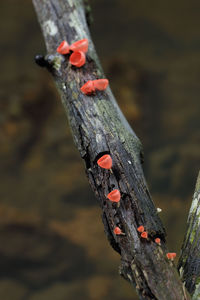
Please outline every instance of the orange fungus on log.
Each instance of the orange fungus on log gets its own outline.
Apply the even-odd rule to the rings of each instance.
[[[100,91],[105,90],[107,87],[109,82],[108,79],[97,79],[99,80],[94,80],[94,85],[95,89],[99,90]]]
[[[107,197],[110,201],[115,202],[119,202],[121,197],[120,191],[117,189],[114,190],[107,195]]]
[[[144,233],[144,226],[140,225],[142,226],[140,226],[137,228],[138,232],[142,233],[143,231]]]
[[[92,94],[95,90],[94,85],[92,80],[87,81],[81,88],[80,88],[82,92],[83,93],[87,95],[88,95]]]
[[[107,169],[111,169],[112,165],[112,159],[110,155],[109,154],[105,154],[107,155],[103,155],[100,159],[97,160],[97,164],[102,168]]]
[[[119,227],[115,227],[114,232],[117,236],[118,235],[122,234],[122,232],[120,228]]]
[[[156,238],[155,240],[155,244],[156,243],[160,245],[161,240],[159,239],[161,238]]]
[[[85,53],[88,51],[88,39],[84,39],[80,40],[72,44],[71,43],[70,50],[76,52],[78,51],[81,51]]]
[[[176,256],[176,253],[167,253],[166,255],[169,260],[174,260]]]
[[[141,237],[145,239],[149,238],[148,237],[148,233],[145,231],[141,233]]]
[[[68,54],[70,50],[70,47],[66,41],[65,40],[61,42],[57,49],[57,52],[64,55],[64,54]]]
[[[73,52],[71,55],[69,60],[71,64],[77,67],[80,67],[84,65],[86,60],[86,58],[84,52],[80,51],[76,51],[78,52]]]

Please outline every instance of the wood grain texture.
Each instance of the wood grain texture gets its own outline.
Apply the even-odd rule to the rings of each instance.
[[[181,277],[185,285],[189,292],[193,295],[192,300],[196,300],[200,299],[200,173],[199,173],[191,206],[188,217],[186,233],[181,252],[181,255],[179,260],[178,267]]]
[[[85,16],[84,5],[81,0],[33,0],[34,5],[43,34],[47,50],[47,54],[45,58],[49,65],[49,70],[52,74],[64,105],[72,131],[73,138],[82,158],[85,162],[87,176],[102,209],[102,217],[106,235],[111,245],[121,256],[120,274],[135,286],[141,299],[179,300],[190,299],[185,290],[173,265],[166,258],[165,231],[153,203],[144,177],[141,165],[142,151],[141,143],[125,119],[116,102],[110,88],[103,92],[98,92],[93,96],[87,96],[80,93],[80,88],[86,81],[104,77],[88,28]],[[69,57],[64,57],[56,53],[56,48],[64,38],[70,43],[83,38],[89,38],[89,49],[86,63],[83,67],[78,69],[71,66],[68,61]],[[97,164],[97,159],[102,155],[107,153],[111,154],[113,162],[112,172],[100,168]],[[106,199],[106,195],[114,189],[119,189],[122,196],[120,207]],[[149,235],[148,240],[142,239],[137,231],[137,227],[143,224]],[[113,230],[118,225],[126,235],[120,236],[114,235]],[[158,236],[161,240],[161,246],[157,245],[153,240]]]

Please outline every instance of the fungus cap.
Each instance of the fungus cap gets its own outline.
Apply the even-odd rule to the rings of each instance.
[[[144,225],[143,227],[142,225],[138,227],[137,230],[137,231],[141,233],[144,232]]]
[[[75,51],[77,52],[73,52],[71,55],[69,60],[71,64],[77,67],[80,67],[84,65],[86,60],[85,53],[81,51]]]
[[[160,238],[156,238],[155,241],[155,243],[160,244],[161,241]]]
[[[82,93],[87,94],[85,95],[89,95],[92,94],[95,90],[94,85],[92,80],[87,81],[81,88],[80,87]]]
[[[85,53],[88,51],[88,39],[82,39],[70,45],[70,50],[73,51],[81,51]]]
[[[122,232],[120,228],[119,227],[115,227],[114,232],[117,236],[118,235],[122,234]]]
[[[101,158],[100,157],[97,161],[97,164],[102,168],[107,169],[111,169],[112,165],[112,159],[110,155],[108,154],[103,155]]]
[[[167,253],[166,255],[169,260],[174,260],[176,256],[176,253]]]
[[[114,189],[116,190],[111,191],[107,196],[108,199],[113,202],[119,202],[121,197],[120,191],[118,189]]]
[[[67,41],[63,40],[57,48],[56,52],[57,51],[59,53],[65,55],[63,54],[68,54],[70,50],[70,46],[68,45]]]
[[[94,86],[97,90],[102,91],[106,89],[109,83],[108,79],[97,79],[99,80],[94,80]]]
[[[141,233],[141,237],[145,239],[149,238],[148,237],[148,233],[145,231]]]

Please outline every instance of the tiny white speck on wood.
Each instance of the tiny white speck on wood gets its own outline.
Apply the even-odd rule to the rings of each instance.
[[[100,134],[96,134],[96,142],[99,143],[102,141],[102,135]]]
[[[162,209],[161,208],[157,208],[157,213],[163,212],[162,211]]]
[[[44,24],[45,33],[46,33],[52,36],[56,35],[56,34],[58,31],[57,27],[53,21],[49,20],[47,20]]]

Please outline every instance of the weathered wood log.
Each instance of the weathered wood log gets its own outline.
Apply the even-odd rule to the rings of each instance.
[[[120,272],[122,276],[135,286],[141,299],[177,300],[190,299],[181,282],[177,272],[172,263],[166,259],[165,231],[159,218],[145,181],[141,165],[142,153],[141,143],[125,119],[116,102],[110,88],[102,92],[98,92],[93,96],[87,96],[80,93],[80,88],[86,81],[104,77],[103,73],[92,42],[85,17],[84,5],[82,0],[32,0],[41,26],[47,49],[47,54],[43,62],[52,74],[55,81],[68,117],[75,143],[86,165],[86,171],[90,184],[98,199],[102,210],[102,217],[107,237],[111,245],[121,256],[121,263]],[[66,39],[70,44],[85,37],[90,41],[86,64],[81,68],[74,68],[69,63],[69,56],[65,57],[56,53],[56,49],[62,40]],[[97,164],[97,160],[104,154],[111,154],[113,161],[112,171],[101,169]],[[105,196],[114,189],[119,189],[122,196],[119,207],[114,203],[110,202]],[[142,239],[137,229],[142,224],[148,233],[148,239]],[[126,234],[117,236],[113,232],[116,225]],[[161,246],[157,245],[154,241],[157,236],[161,239]]]
[[[191,206],[188,217],[186,233],[181,252],[181,255],[179,260],[178,267],[181,277],[185,285],[189,292],[189,293],[193,295],[192,300],[196,300],[200,299],[200,171],[199,173]]]

